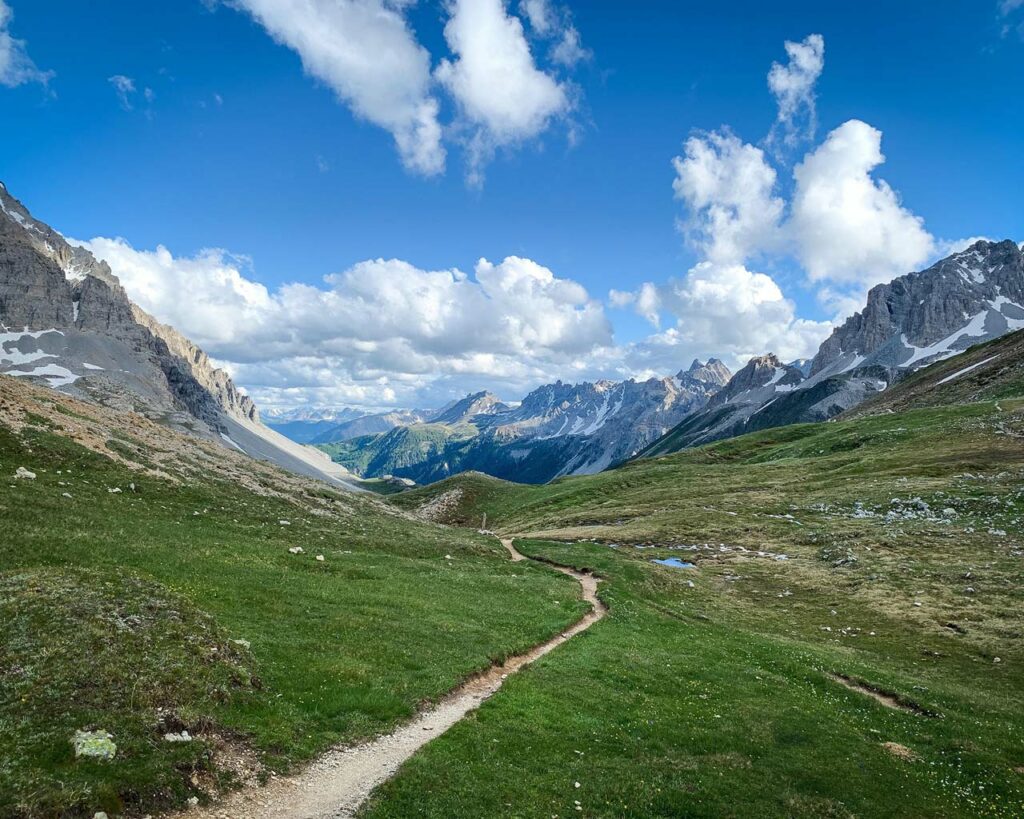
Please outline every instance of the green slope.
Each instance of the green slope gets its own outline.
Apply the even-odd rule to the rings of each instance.
[[[1024,439],[1024,400],[1004,397],[991,401],[770,430],[665,457],[638,461],[606,473],[529,488],[475,476],[459,477],[394,499],[408,509],[448,493],[450,521],[477,524],[486,512],[489,527],[535,538],[517,543],[525,552],[601,573],[610,615],[577,640],[511,681],[500,696],[412,760],[379,794],[366,816],[850,816],[879,817],[1020,816],[1024,808]],[[672,556],[697,564],[691,571],[654,565],[651,560]],[[869,695],[885,691],[901,708],[891,709]],[[839,679],[848,677],[868,690],[850,690]]]
[[[397,427],[385,433],[333,443],[317,445],[334,461],[362,476],[373,477],[396,475],[421,482],[426,474],[438,468],[438,464],[444,462],[452,445],[471,440],[479,434],[475,426],[467,423],[454,425],[430,423]]]
[[[136,416],[118,416],[2,376],[0,383],[0,784],[0,816],[89,815],[98,810],[141,816],[223,785],[240,759],[251,774],[288,768],[334,744],[382,733],[492,661],[540,642],[577,618],[584,609],[573,581],[537,566],[512,566],[494,539],[420,523],[395,513],[371,497],[346,495],[163,429]],[[108,730],[119,749],[113,761],[76,760],[70,740],[77,730]],[[168,743],[163,734],[186,729],[196,741]],[[19,466],[32,470],[36,479],[13,479]]]

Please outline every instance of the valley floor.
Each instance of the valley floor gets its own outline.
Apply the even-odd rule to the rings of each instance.
[[[773,430],[678,455],[636,463],[598,476],[557,482],[545,487],[518,487],[481,476],[464,476],[396,499],[406,507],[424,506],[453,522],[486,519],[499,531],[536,533],[515,543],[522,552],[598,573],[609,615],[589,632],[508,682],[501,694],[410,761],[370,804],[365,816],[842,816],[1024,816],[1024,551],[1022,531],[1024,459],[1022,401],[1004,401]],[[675,558],[693,569],[657,565],[652,560]]]
[[[332,746],[357,744],[407,723],[473,674],[552,638],[587,612],[575,581],[535,562],[552,562],[599,575],[607,616],[505,680],[499,692],[412,755],[358,812],[363,817],[773,816],[948,817],[1024,816],[1024,401],[1009,399],[772,430],[590,476],[529,487],[468,474],[382,502],[259,471],[233,480],[189,471],[203,452],[176,454],[158,430],[117,431],[115,417],[0,380],[0,475],[30,467],[37,478],[0,481],[0,684],[0,815],[140,815],[206,796],[234,780],[291,772]],[[109,730],[119,750],[112,761],[76,759],[70,742],[76,730]],[[486,514],[487,525],[535,560],[512,562],[494,538],[476,533]],[[143,434],[160,461],[141,465],[136,445]],[[193,742],[169,742],[165,735],[186,730]]]
[[[386,733],[475,674],[556,634],[588,611],[574,580],[534,564],[513,564],[495,539],[420,522],[377,501],[295,478],[209,443],[180,436],[135,417],[118,415],[0,376],[0,812],[0,816],[150,815],[241,781],[271,778],[333,747]],[[72,741],[78,731],[108,732],[117,749],[113,760],[76,757]],[[14,477],[20,468],[36,477]]]

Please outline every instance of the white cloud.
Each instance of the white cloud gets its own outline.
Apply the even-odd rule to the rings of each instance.
[[[230,5],[249,12],[275,40],[297,52],[307,73],[327,84],[355,114],[391,132],[403,162],[410,169],[428,176],[444,170],[446,153],[442,143],[442,129],[438,120],[439,104],[431,92],[431,60],[426,48],[419,44],[404,15],[406,0],[226,0]]]
[[[1024,0],[1001,0],[999,7],[1002,15],[1008,15],[1017,9],[1024,8]]]
[[[720,264],[707,261],[697,264],[682,280],[670,280],[661,286],[646,282],[636,294],[634,308],[657,326],[657,320],[652,318],[667,312],[675,318],[675,325],[649,342],[656,347],[671,349],[677,360],[714,354],[724,357],[730,366],[743,365],[751,356],[773,351],[785,360],[812,356],[832,328],[831,322],[808,321],[797,317],[795,305],[785,297],[775,281],[769,275],[749,271],[741,264]]]
[[[811,281],[858,285],[865,288],[918,268],[932,257],[936,248],[935,240],[925,228],[922,219],[903,207],[896,192],[883,180],[875,179],[871,174],[885,159],[881,150],[881,132],[861,121],[851,120],[832,131],[821,146],[807,155],[794,171],[796,181],[789,230],[798,255]]]
[[[475,389],[506,389],[508,397],[519,397],[521,390],[552,379],[586,371],[594,351],[612,344],[610,325],[602,307],[579,285],[526,258],[510,257],[497,264],[481,258],[472,277],[458,270],[426,271],[399,260],[369,260],[326,278],[324,287],[292,283],[272,291],[252,279],[243,260],[219,250],[206,250],[191,258],[175,257],[162,246],[153,251],[138,251],[123,240],[99,238],[82,244],[109,264],[135,302],[161,320],[175,326],[233,372],[256,399],[282,403],[286,394],[321,403],[331,394],[335,403],[418,405]]]
[[[114,88],[121,106],[125,111],[129,111],[133,110],[132,98],[136,91],[136,87],[133,79],[123,75],[115,75],[108,78],[108,81]]]
[[[523,0],[520,4],[520,11],[528,20],[533,30],[540,36],[546,36],[553,32],[556,26],[555,16],[549,0]]]
[[[673,185],[676,197],[686,203],[691,214],[684,225],[691,237],[711,261],[724,264],[739,263],[777,242],[778,224],[783,212],[783,201],[774,195],[776,172],[766,161],[763,151],[726,132],[691,137],[684,145],[684,155],[673,160],[676,176]]]
[[[587,59],[591,56],[591,52],[583,47],[579,32],[575,27],[569,26],[563,31],[560,39],[552,51],[551,56],[555,62],[570,68]]]
[[[591,56],[590,51],[583,47],[581,37],[572,20],[572,15],[569,9],[563,6],[554,7],[549,0],[522,0],[519,6],[520,14],[527,19],[533,32],[539,37],[557,40],[550,54],[552,60],[558,64],[570,68]]]
[[[443,59],[435,72],[436,77],[457,102],[463,127],[469,131],[470,182],[480,184],[483,167],[497,148],[519,144],[542,133],[553,119],[567,114],[572,106],[566,86],[536,66],[519,19],[507,13],[503,0],[450,0],[447,4],[450,16],[444,30],[446,40],[455,57],[454,61]]]
[[[824,38],[818,34],[811,34],[801,42],[785,41],[785,49],[789,58],[788,64],[773,63],[768,76],[768,86],[778,103],[778,116],[768,141],[776,140],[781,130],[783,143],[792,146],[804,138],[811,139],[815,136],[817,121],[814,87],[824,68]]]
[[[0,0],[0,85],[13,88],[28,83],[39,83],[45,86],[55,74],[51,71],[42,71],[38,69],[27,53],[25,41],[17,39],[10,33],[10,25],[13,19],[13,10],[4,1]]]

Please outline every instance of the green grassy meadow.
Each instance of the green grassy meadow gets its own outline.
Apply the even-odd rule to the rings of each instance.
[[[367,817],[441,816],[719,816],[1010,817],[1024,815],[1024,489],[1024,441],[1007,434],[1024,428],[1020,400],[985,403],[770,430],[663,458],[637,461],[600,475],[560,480],[543,487],[514,486],[479,475],[464,476],[392,499],[409,508],[448,492],[459,497],[448,519],[475,526],[486,512],[489,526],[505,533],[530,534],[516,543],[525,553],[599,573],[610,614],[587,632],[509,681],[499,696],[407,763],[364,812]],[[695,563],[692,570],[658,566],[651,559],[671,557]],[[870,696],[881,692],[895,708]]]
[[[244,774],[218,760],[245,759],[263,775],[288,769],[337,743],[354,741],[384,732],[480,669],[548,638],[586,611],[573,581],[538,565],[513,565],[494,539],[419,522],[389,512],[380,502],[308,484],[307,495],[261,495],[229,482],[197,479],[177,482],[141,474],[70,441],[41,420],[17,434],[0,427],[0,788],[0,816],[92,816],[94,811],[141,816],[207,794]],[[70,737],[78,730],[106,730],[119,749],[112,762],[74,758]],[[188,729],[195,741],[168,743],[163,735]],[[11,478],[20,465],[38,474],[34,481]]]

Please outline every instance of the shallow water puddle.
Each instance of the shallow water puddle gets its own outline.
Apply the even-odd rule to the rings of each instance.
[[[665,559],[653,559],[652,562],[661,565],[682,569],[692,569],[696,568],[695,564],[683,561],[678,558],[673,557]]]

